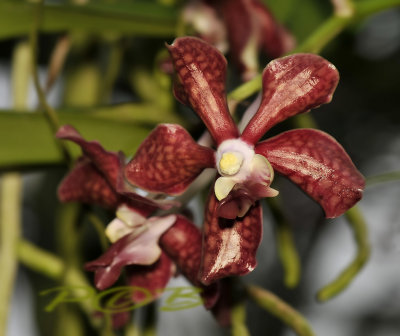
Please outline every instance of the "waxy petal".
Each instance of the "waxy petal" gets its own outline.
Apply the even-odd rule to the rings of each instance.
[[[96,141],[86,141],[71,125],[65,125],[60,128],[56,134],[57,138],[69,140],[74,142],[80,146],[85,156],[89,158],[100,172],[101,172],[110,184],[115,188],[117,182],[117,178],[120,166],[119,158],[117,153],[107,151]]]
[[[91,161],[86,158],[80,158],[73,169],[62,181],[58,188],[58,197],[61,202],[67,202],[76,201],[91,204],[97,204],[105,208],[112,209],[117,208],[120,202],[120,198],[113,188]]]
[[[206,308],[211,308],[215,303],[218,298],[219,292],[219,286],[215,284],[209,286],[205,286],[198,280],[198,276],[201,260],[202,236],[200,230],[189,220],[182,216],[178,215],[175,223],[160,239],[160,245],[167,254],[176,264],[180,272],[194,285],[203,289],[201,294]]]
[[[294,47],[294,39],[275,19],[263,4],[256,0],[225,0],[220,2],[220,6],[228,30],[229,42],[232,57],[239,67],[245,80],[251,79],[258,71],[258,62],[259,52],[261,48],[272,58],[277,58]]]
[[[253,270],[256,266],[256,252],[262,237],[262,215],[261,208],[258,202],[248,212],[245,217],[233,220],[229,220],[218,217],[218,209],[219,203],[213,193],[210,193],[205,215],[202,262],[200,270],[200,280],[205,284],[209,284],[219,279],[230,276],[237,275],[243,275]]]
[[[241,138],[249,144],[254,144],[272,127],[276,124],[294,115],[305,112],[322,104],[330,102],[331,98],[339,80],[339,75],[335,67],[329,62],[317,55],[311,54],[296,54],[274,60],[268,64],[263,73],[263,94],[260,107],[243,132]]]
[[[134,234],[129,234],[124,236],[115,243],[101,256],[97,259],[86,264],[85,268],[90,271],[95,271],[95,283],[97,288],[101,290],[109,287],[117,280],[120,275],[122,268],[127,265],[151,265],[159,258],[162,252],[158,244],[159,237],[173,225],[176,219],[176,215],[172,215],[164,217],[152,217],[148,229],[138,236]]]
[[[152,301],[158,298],[163,292],[171,277],[173,276],[175,268],[172,263],[171,259],[163,252],[158,260],[154,264],[147,266],[143,266],[135,265],[126,267],[127,284],[134,287],[132,298],[133,302],[138,303],[145,301],[148,302]]]
[[[238,137],[238,130],[228,110],[227,105],[225,91],[226,69],[226,59],[216,48],[197,38],[189,37],[177,38],[172,45],[168,48],[173,60],[174,67],[181,85],[174,91],[178,93],[178,99],[184,102],[189,102],[191,106],[203,121],[214,139],[217,145],[224,140]]]
[[[198,145],[184,128],[178,125],[166,124],[160,125],[146,138],[137,151],[135,156],[125,167],[125,176],[129,182],[148,191],[172,194],[181,194],[199,174],[206,168],[215,166],[214,152],[210,148]]]
[[[254,150],[258,153],[264,155],[269,161],[275,170],[288,177],[323,207],[327,218],[338,217],[350,208],[361,199],[365,183],[364,178],[356,168],[342,146],[333,138],[324,132],[312,129],[299,129],[286,132],[258,144]]]

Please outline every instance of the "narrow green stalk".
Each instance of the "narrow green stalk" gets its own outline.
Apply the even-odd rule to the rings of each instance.
[[[247,328],[246,323],[246,312],[244,300],[240,302],[237,302],[232,309],[232,313],[231,320],[232,321],[231,334],[233,336],[250,336],[250,333]]]
[[[109,49],[109,53],[107,66],[104,74],[103,75],[103,79],[100,87],[98,101],[105,103],[109,103],[109,99],[111,95],[113,87],[117,78],[120,69],[123,56],[123,49],[120,41],[113,41],[110,45]]]
[[[0,336],[6,335],[9,308],[15,280],[18,263],[16,250],[20,233],[21,217],[20,219],[21,207],[22,181],[20,175],[16,173],[2,174],[0,185],[0,267],[1,271],[0,292]]]
[[[274,199],[269,199],[268,203],[275,220],[276,224],[276,233],[278,249],[278,253],[284,270],[284,281],[285,285],[289,288],[293,288],[297,286],[299,282],[301,273],[301,268],[300,259],[295,246],[293,238],[292,231],[288,222],[280,210]]]
[[[354,278],[360,271],[368,259],[370,254],[370,248],[368,238],[368,231],[366,223],[361,212],[357,206],[355,206],[347,211],[345,215],[354,234],[358,250],[356,256],[350,265],[332,282],[321,289],[317,295],[318,300],[322,301],[326,301],[342,292],[346,288],[347,288]]]
[[[19,261],[27,267],[51,279],[58,281],[64,280],[64,284],[75,288],[79,287],[86,288],[92,288],[90,284],[80,270],[72,267],[67,270],[63,260],[53,254],[46,251],[23,239],[19,239],[17,252]],[[89,300],[80,300],[76,302],[80,305],[83,312],[85,312],[91,325],[97,329],[101,327],[102,323],[101,318],[97,317],[96,316],[91,304]],[[82,294],[77,290],[72,292],[77,298]]]
[[[373,176],[367,177],[366,181],[367,187],[381,183],[389,182],[400,181],[400,171],[393,171],[395,172],[391,172]]]
[[[38,72],[37,63],[38,32],[41,20],[42,8],[43,4],[43,0],[39,0],[39,1],[35,6],[35,8],[32,26],[30,32],[29,38],[32,55],[32,71],[33,79],[36,91],[41,105],[50,127],[55,134],[60,127],[60,123],[57,114],[53,108],[47,103],[46,95],[40,84]],[[62,152],[64,157],[67,162],[71,162],[71,156],[68,149],[64,143],[56,139],[54,139]]]
[[[311,336],[315,335],[311,327],[305,318],[297,311],[292,307],[278,297],[272,293],[268,291],[257,286],[252,285],[247,287],[247,291],[250,296],[259,306],[278,318],[294,330],[297,335],[302,336]]]
[[[90,213],[87,215],[89,220],[95,229],[97,233],[103,251],[107,250],[109,246],[109,242],[105,234],[105,227],[102,221],[93,213]]]

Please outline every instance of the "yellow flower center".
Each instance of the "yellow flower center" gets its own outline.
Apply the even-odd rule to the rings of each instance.
[[[236,174],[239,170],[243,162],[243,156],[241,153],[237,152],[227,152],[222,154],[222,156],[219,163],[220,172],[226,175],[230,176]]]

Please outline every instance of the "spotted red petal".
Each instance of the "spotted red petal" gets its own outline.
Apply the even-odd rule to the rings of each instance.
[[[88,158],[81,158],[69,174],[62,181],[58,188],[58,196],[61,202],[65,202],[76,201],[91,204],[97,204],[105,208],[113,209],[117,208],[120,202],[119,196],[100,172]]]
[[[206,168],[215,166],[214,152],[210,148],[198,145],[184,128],[178,125],[166,124],[160,125],[146,138],[137,151],[135,156],[125,167],[125,176],[129,182],[148,191],[155,192],[161,192],[171,194],[177,194],[182,193],[197,176]]]
[[[177,38],[171,46],[167,46],[172,57],[175,70],[181,85],[174,91],[178,94],[178,99],[184,102],[189,102],[192,107],[203,121],[218,145],[224,140],[238,137],[238,130],[229,113],[227,106],[225,91],[226,69],[226,59],[216,48],[197,38],[189,37]]]
[[[322,104],[330,102],[334,91],[337,85],[339,78],[338,70],[332,64],[320,56],[312,54],[296,54],[274,60],[268,64],[263,73],[263,90],[262,101],[260,107],[243,132],[241,138],[245,141],[251,144],[255,144],[272,126],[294,115],[305,112]]]
[[[220,7],[224,17],[228,31],[230,49],[233,59],[239,67],[239,69],[243,74],[244,79],[247,80],[254,76],[258,71],[258,62],[259,50],[262,48],[271,58],[277,58],[294,47],[294,39],[273,16],[263,4],[256,0],[225,0],[220,2]]]
[[[163,252],[158,260],[154,264],[147,266],[133,265],[135,266],[127,266],[126,271],[127,281],[128,285],[133,286],[132,300],[136,303],[139,303],[144,301],[149,302],[158,298],[163,292],[170,279],[174,273],[174,268],[172,262],[168,256]]]
[[[216,283],[209,286],[203,285],[198,279],[198,274],[201,261],[202,236],[200,230],[189,220],[182,216],[178,215],[175,223],[160,239],[160,246],[175,263],[184,276],[194,285],[202,288],[201,296],[203,297],[205,308],[211,308],[215,304],[219,294],[219,287]]]
[[[100,171],[112,186],[115,188],[117,180],[118,172],[120,167],[118,154],[113,152],[107,151],[96,141],[86,141],[71,125],[65,125],[60,128],[56,134],[57,138],[69,140],[74,142],[80,146],[85,156],[89,158],[93,163]]]
[[[361,199],[365,183],[364,178],[356,168],[342,146],[332,137],[321,131],[310,129],[299,129],[286,132],[258,144],[254,150],[258,153],[264,155],[269,161],[273,168],[290,179],[322,206],[328,219],[341,215]]]
[[[258,202],[251,208],[243,218],[238,218],[234,220],[230,220],[218,217],[218,207],[219,203],[213,193],[210,193],[205,215],[202,257],[202,264],[200,270],[200,279],[205,284],[209,284],[219,279],[229,276],[246,274],[252,271],[256,266],[256,252],[262,237],[262,215],[261,208]]]

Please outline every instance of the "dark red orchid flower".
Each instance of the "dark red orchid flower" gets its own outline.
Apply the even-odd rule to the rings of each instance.
[[[258,73],[259,65],[258,59],[260,50],[272,58],[276,58],[293,49],[295,44],[294,39],[291,35],[274,17],[264,4],[257,0],[205,0],[201,1],[192,1],[186,7],[183,14],[184,20],[192,25],[202,39],[215,46],[225,54],[229,48],[233,60],[237,65],[244,80],[249,80]]]
[[[327,217],[338,217],[361,199],[365,181],[345,151],[332,137],[321,131],[310,129],[297,129],[286,132],[264,141],[258,142],[263,135],[276,124],[290,117],[330,101],[339,79],[337,69],[322,57],[312,54],[297,54],[277,59],[269,63],[263,73],[263,92],[260,106],[241,135],[228,110],[225,93],[226,59],[216,48],[197,38],[184,37],[176,39],[169,49],[177,75],[175,94],[178,100],[192,107],[204,122],[215,142],[216,150],[198,145],[181,126],[165,124],[158,126],[140,146],[135,156],[125,167],[125,176],[131,183],[149,191],[176,194],[182,193],[204,168],[217,168],[218,176],[206,208],[200,280],[206,285],[222,277],[248,273],[256,266],[255,253],[260,242],[262,229],[259,198],[275,196],[278,192],[270,187],[275,170],[290,179],[322,206]]]
[[[160,217],[156,216],[148,217],[157,209],[167,209],[177,203],[164,201],[156,201],[139,195],[125,182],[121,173],[124,165],[123,155],[107,151],[96,141],[85,141],[73,127],[65,125],[57,133],[57,137],[75,142],[82,148],[83,155],[72,170],[61,183],[58,190],[59,199],[64,202],[73,201],[99,205],[109,209],[116,210],[117,218],[110,223],[106,230],[106,234],[113,244],[100,258],[87,264],[85,268],[95,272],[95,283],[97,288],[101,290],[108,288],[119,278],[122,268],[126,266],[128,284],[142,288],[145,290],[133,292],[133,302],[156,299],[162,292],[172,275],[178,270],[190,280],[194,285],[203,288],[202,296],[206,307],[211,308],[215,303],[218,297],[218,285],[204,286],[197,278],[200,262],[202,237],[199,229],[191,222],[182,216],[170,215]]]

